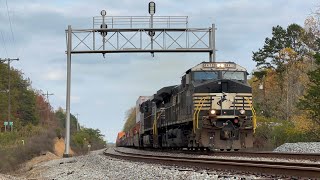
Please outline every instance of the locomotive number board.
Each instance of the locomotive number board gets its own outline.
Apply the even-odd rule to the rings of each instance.
[[[221,69],[226,68],[234,68],[237,66],[233,63],[204,63],[203,66],[205,68],[223,68]]]

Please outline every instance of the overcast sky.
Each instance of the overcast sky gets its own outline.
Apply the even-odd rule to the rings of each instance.
[[[20,58],[19,62],[11,63],[14,67],[23,71],[26,77],[31,78],[33,88],[54,93],[54,96],[50,96],[50,101],[55,109],[59,107],[65,108],[66,84],[66,58],[65,30],[69,24],[74,28],[92,28],[92,17],[99,15],[101,10],[105,9],[110,16],[147,16],[147,0],[125,0],[119,1],[109,0],[54,0],[7,0],[13,28],[14,38],[11,37],[10,25],[7,14],[5,0],[0,0],[0,29],[3,33],[6,42],[7,54],[5,51],[3,42],[0,37],[0,57]],[[72,60],[72,70],[71,113],[79,113],[79,122],[87,127],[100,129],[109,142],[114,142],[118,131],[122,129],[126,111],[133,106],[140,95],[151,95],[164,86],[178,84],[183,73],[189,68],[203,61],[208,61],[208,54],[155,54],[155,58],[151,58],[150,54],[108,54],[105,59],[100,55],[73,55]],[[216,37],[217,61],[233,61],[247,68],[250,73],[256,65],[252,60],[252,52],[262,47],[265,38],[271,35],[271,28],[277,25],[286,26],[292,23],[303,25],[304,21],[320,3],[316,0],[230,0],[188,0],[182,1],[172,0],[155,1],[157,5],[156,15],[189,16],[189,27],[209,27],[214,22],[217,28]]]

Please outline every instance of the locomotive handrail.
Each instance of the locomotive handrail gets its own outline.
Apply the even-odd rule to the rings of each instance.
[[[153,127],[153,134],[156,135],[158,134],[157,129],[157,121],[160,117],[162,113],[161,111],[158,116],[158,117],[155,115]]]
[[[204,103],[203,101],[211,97],[205,97],[201,98],[196,107],[196,109],[193,115],[193,131],[195,134],[196,129],[198,129],[198,117],[202,107]]]
[[[252,112],[252,116],[253,126],[253,133],[255,133],[256,125],[256,113],[254,108],[248,97],[246,97],[246,101],[247,100]]]
[[[196,129],[199,129],[198,125],[199,117],[200,112],[203,106],[204,102],[207,98],[211,98],[209,97],[204,97],[201,104],[197,113],[196,125]]]

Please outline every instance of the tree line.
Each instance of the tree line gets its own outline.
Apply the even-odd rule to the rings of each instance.
[[[253,89],[253,94],[254,106],[257,112],[259,125],[256,137],[256,146],[262,147],[268,144],[274,147],[286,142],[311,141],[319,141],[320,137],[320,74],[320,28],[319,13],[315,14],[307,18],[303,27],[294,23],[285,28],[278,25],[272,28],[272,37],[267,37],[262,48],[253,53],[252,59],[256,64],[256,69],[253,73],[250,83]]]
[[[64,137],[65,133],[65,126],[66,112],[61,108],[54,110],[42,91],[33,88],[30,78],[25,78],[22,71],[14,68],[8,68],[8,64],[0,62],[0,155],[0,171],[6,171],[18,167],[17,165],[31,158],[40,154],[40,152],[49,151],[54,152],[54,147],[55,139]],[[76,117],[71,113],[70,125],[71,129],[71,148],[77,153],[82,153],[87,151],[87,145],[91,144],[91,150],[98,149],[105,147],[106,143],[104,140],[104,136],[99,129],[86,128],[80,125],[81,129],[77,129],[78,121]],[[8,127],[5,133],[4,121],[9,121],[13,122],[13,131]],[[10,103],[11,101],[10,120],[8,107],[9,103],[9,95],[8,91],[9,87],[9,73],[10,75]]]

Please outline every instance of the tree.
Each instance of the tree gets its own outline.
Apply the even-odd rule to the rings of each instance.
[[[307,72],[313,69],[313,57],[310,55],[317,50],[319,46],[315,44],[317,37],[316,35],[305,30],[297,24],[291,24],[286,29],[278,26],[272,28],[272,37],[270,38],[266,37],[264,46],[256,52],[253,52],[253,59],[256,63],[257,70],[253,73],[255,80],[252,84],[253,88],[254,100],[255,107],[267,117],[272,117],[280,119],[285,119],[289,120],[298,110],[296,106],[299,99],[303,94],[306,87],[309,81],[308,79]],[[256,83],[263,84],[263,90],[258,89]]]
[[[131,130],[129,129],[133,128],[136,123],[136,108],[134,107],[130,108],[126,113],[126,121],[123,128],[123,132],[124,130],[125,132]]]
[[[104,139],[104,135],[102,134],[101,133],[99,129],[85,128],[84,128],[79,131],[73,134],[72,135],[71,140],[72,138],[72,143],[73,147],[79,150],[87,150],[86,148],[89,143],[91,146],[91,150],[100,149],[105,147],[106,143],[106,142]]]
[[[264,69],[265,68],[271,68],[275,69],[280,72],[284,72],[284,64],[285,62],[280,58],[279,57],[279,52],[284,49],[286,48],[290,48],[294,51],[298,53],[299,55],[303,55],[305,53],[305,49],[303,44],[300,40],[302,35],[304,31],[302,27],[296,24],[291,24],[285,29],[282,27],[278,25],[278,26],[272,28],[272,38],[268,38],[268,36],[265,40],[265,43],[262,49],[260,49],[256,52],[253,52],[253,60],[257,63],[256,67]]]
[[[318,66],[315,70],[308,73],[309,78],[310,82],[309,88],[308,88],[306,93],[300,101],[299,104],[301,108],[308,111],[313,119],[320,125],[320,92],[319,94],[320,88],[320,54],[319,52],[314,55],[315,61],[315,62]]]
[[[65,129],[66,116],[66,112],[61,108],[59,108],[55,113],[55,118],[56,116],[60,128],[63,129]],[[78,121],[76,117],[72,114],[70,114],[70,133],[72,134],[77,132],[77,125]]]

